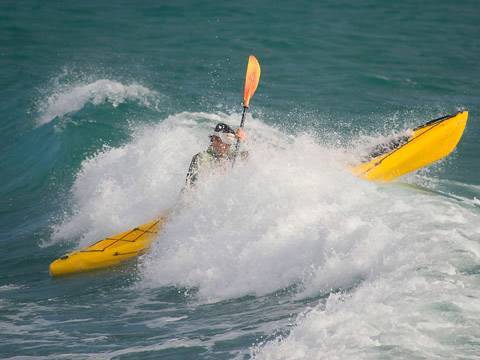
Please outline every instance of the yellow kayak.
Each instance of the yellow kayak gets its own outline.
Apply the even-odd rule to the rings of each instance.
[[[385,144],[371,154],[370,159],[351,169],[354,174],[365,179],[379,181],[389,181],[441,159],[448,155],[455,148],[463,133],[468,117],[467,111],[433,120],[417,128],[408,136],[400,136],[392,142]],[[164,215],[152,221],[116,235],[103,239],[89,246],[67,254],[57,259],[50,264],[50,274],[55,277],[111,267],[136,257],[146,252],[167,221],[168,216]]]
[[[136,257],[146,252],[157,236],[158,232],[162,229],[166,222],[166,216],[164,216],[119,234],[101,240],[89,246],[67,254],[53,261],[50,265],[50,273],[52,277],[67,275],[111,267]]]
[[[414,129],[412,134],[400,136],[387,144],[383,144],[375,149],[368,160],[352,168],[351,171],[355,175],[368,180],[386,182],[391,181],[401,176],[421,168],[439,160],[445,157],[453,151],[460,140],[464,131],[468,117],[468,111],[463,111],[455,114],[436,119]]]

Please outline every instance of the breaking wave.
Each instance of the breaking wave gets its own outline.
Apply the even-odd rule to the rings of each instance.
[[[38,125],[42,125],[50,122],[57,117],[62,117],[68,114],[74,113],[82,109],[86,104],[90,103],[96,105],[104,103],[108,103],[115,107],[127,101],[132,101],[146,107],[153,108],[158,107],[158,93],[143,86],[135,83],[129,84],[123,84],[119,82],[106,79],[101,79],[93,82],[61,86],[57,89],[41,103],[39,111],[40,115],[37,121]]]
[[[195,113],[181,113],[165,119],[161,124],[138,129],[131,142],[122,147],[105,149],[83,163],[72,190],[73,213],[54,227],[53,243],[67,239],[77,239],[80,246],[149,220],[166,209],[173,209],[170,219],[151,250],[140,262],[141,279],[137,285],[145,288],[169,286],[192,289],[200,300],[210,302],[250,295],[261,296],[292,288],[292,296],[299,299],[320,299],[299,316],[290,334],[253,347],[250,354],[257,359],[283,359],[358,358],[358,354],[382,354],[409,357],[413,349],[424,357],[436,357],[443,351],[468,353],[468,349],[458,349],[455,339],[477,337],[475,322],[477,307],[469,305],[469,298],[480,296],[474,285],[475,268],[480,255],[479,243],[479,212],[438,193],[420,191],[413,186],[379,185],[361,180],[351,175],[347,164],[355,159],[344,147],[325,145],[330,141],[311,135],[287,135],[256,119],[248,118],[248,141],[249,159],[229,171],[207,175],[187,197],[180,196],[188,166],[192,155],[207,147],[209,134],[215,123],[221,121],[234,125],[239,122],[239,115]],[[461,328],[455,325],[457,316],[463,319]],[[457,341],[465,347],[469,341]]]

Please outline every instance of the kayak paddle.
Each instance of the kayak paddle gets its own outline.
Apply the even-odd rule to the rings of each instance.
[[[258,61],[255,56],[251,55],[249,57],[246,73],[245,83],[244,87],[243,110],[240,126],[243,129],[247,110],[248,109],[250,100],[253,96],[258,86],[261,72],[260,65]],[[236,158],[238,153],[239,147],[239,140],[237,139],[234,152],[234,157],[232,163],[232,167],[234,166]]]

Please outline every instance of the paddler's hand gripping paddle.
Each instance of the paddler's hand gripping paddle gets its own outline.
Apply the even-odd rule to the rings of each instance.
[[[250,100],[253,96],[258,86],[261,72],[260,66],[258,61],[255,56],[251,55],[249,57],[246,73],[245,83],[244,87],[243,110],[240,126],[243,129],[247,110],[248,109]],[[234,165],[238,154],[239,146],[239,140],[237,139],[234,152],[234,157],[232,163],[232,168]]]

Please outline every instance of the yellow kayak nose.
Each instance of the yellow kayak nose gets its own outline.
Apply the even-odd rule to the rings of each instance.
[[[465,128],[468,118],[468,111],[463,111],[455,114],[436,119],[414,129],[410,137],[404,142],[400,143],[397,147],[386,152],[356,166],[350,169],[354,175],[369,180],[387,182],[440,160],[448,155],[454,150],[461,138]]]

